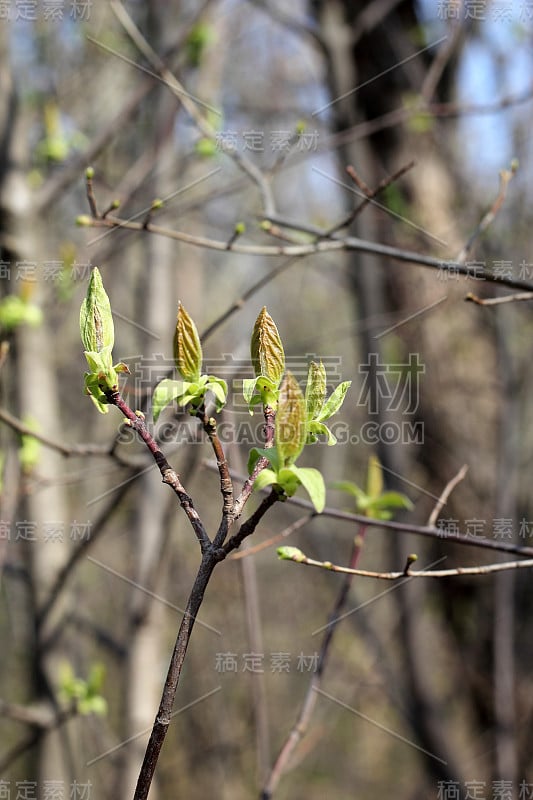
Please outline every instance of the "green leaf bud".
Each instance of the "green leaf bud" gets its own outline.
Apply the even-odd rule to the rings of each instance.
[[[283,345],[276,326],[272,318],[264,306],[255,323],[251,340],[251,356],[256,376],[263,376],[267,378],[277,387],[279,386],[285,369],[285,359]]]
[[[195,382],[199,380],[201,372],[202,362],[202,350],[200,340],[197,329],[194,322],[180,302],[179,304],[176,327],[174,337],[174,356],[177,368],[182,376],[186,381]]]
[[[82,304],[80,312],[80,331],[83,344],[86,351],[94,353],[101,353],[105,348],[112,349],[114,342],[114,326],[109,299],[105,291],[99,270],[96,266],[92,271],[86,297]]]

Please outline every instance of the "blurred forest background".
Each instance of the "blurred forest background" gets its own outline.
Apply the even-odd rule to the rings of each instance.
[[[76,217],[89,214],[84,175],[90,165],[99,212],[120,200],[120,218],[143,222],[155,197],[166,201],[152,216],[157,226],[227,242],[240,222],[247,228],[235,243],[267,246],[314,242],[313,229],[329,230],[359,205],[365,194],[411,164],[338,233],[455,261],[500,191],[499,171],[520,160],[498,214],[466,258],[512,281],[533,281],[531,242],[533,3],[459,0],[278,1],[232,0],[126,2],[125,7],[154,50],[173,71],[218,135],[209,139],[137,48],[109,3],[0,3],[0,450],[2,479],[0,493],[0,797],[131,798],[180,619],[198,563],[198,546],[190,526],[141,443],[124,433],[117,409],[102,417],[82,392],[85,367],[77,320],[92,264],[100,267],[115,315],[115,356],[131,366],[122,390],[133,408],[146,408],[148,391],[172,367],[172,338],[179,299],[203,332],[221,322],[204,343],[206,370],[228,379],[234,403],[222,416],[231,468],[242,476],[260,415],[250,417],[238,397],[239,382],[250,375],[249,336],[258,311],[266,304],[282,335],[289,366],[302,379],[310,358],[323,359],[332,383],[353,380],[342,412],[338,446],[307,448],[304,463],[321,468],[327,481],[364,481],[370,454],[380,456],[388,487],[408,494],[415,508],[395,518],[425,526],[442,490],[465,463],[470,468],[439,514],[443,529],[529,547],[533,535],[530,301],[487,306],[463,302],[469,291],[483,298],[501,297],[511,290],[456,273],[343,249],[294,258],[218,251],[151,233],[76,226]],[[311,724],[273,796],[283,798],[533,798],[531,738],[533,719],[533,600],[529,570],[491,575],[388,584],[357,578],[350,589],[346,615],[337,630]],[[274,543],[244,558],[230,559],[216,570],[194,632],[151,798],[256,798],[307,694],[325,624],[341,584],[341,576],[277,561]],[[220,494],[210,449],[192,420],[168,408],[158,429],[164,449],[210,530],[219,522]],[[506,557],[477,548],[372,526],[367,535],[360,567],[401,570],[413,551],[422,567],[484,564]],[[347,564],[357,525],[316,516],[285,540],[314,558]],[[302,518],[302,509],[288,503],[275,506],[247,545],[253,548]],[[261,171],[274,203],[226,152],[224,141]],[[328,506],[355,511],[352,498],[328,487]],[[301,223],[302,230],[265,230],[264,218]],[[19,422],[51,440],[49,446],[23,435]],[[386,393],[391,386],[403,389],[396,405]],[[262,278],[263,286],[237,303]]]

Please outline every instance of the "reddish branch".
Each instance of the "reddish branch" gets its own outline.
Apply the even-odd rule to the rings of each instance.
[[[172,488],[179,500],[180,504],[188,518],[201,546],[203,552],[208,548],[211,542],[203,524],[195,508],[192,500],[185,490],[181,483],[179,476],[171,466],[157,443],[149,431],[143,418],[130,409],[117,389],[106,392],[109,403],[116,406],[126,418],[131,426],[145,443],[152,455],[161,473],[164,482]]]
[[[149,449],[161,473],[163,479],[174,491],[193,528],[201,546],[202,558],[176,639],[158,711],[154,723],[135,790],[134,800],[146,800],[148,795],[161,749],[170,723],[176,692],[193,627],[208,584],[215,567],[247,537],[253,533],[265,513],[280,497],[274,490],[262,500],[255,512],[243,523],[238,531],[225,543],[227,533],[236,516],[232,482],[224,451],[217,432],[216,420],[208,415],[203,408],[199,410],[198,415],[215,453],[220,478],[223,501],[222,519],[216,535],[211,541],[191,499],[182,485],[179,476],[168,462],[164,454],[146,426],[143,416],[135,412],[129,407],[116,387],[105,392],[109,403],[116,406]],[[274,411],[270,408],[265,408],[265,445],[272,446],[274,429]],[[239,514],[250,495],[253,487],[253,481],[250,486],[242,491],[239,500]]]

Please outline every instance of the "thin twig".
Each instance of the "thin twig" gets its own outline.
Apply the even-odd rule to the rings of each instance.
[[[490,306],[521,301],[528,301],[533,299],[533,292],[523,292],[497,298],[480,298],[472,293],[468,293],[465,298],[466,301],[470,301],[482,306]]]
[[[238,497],[235,502],[233,511],[235,520],[239,517],[253,490],[253,486],[256,479],[259,474],[269,463],[267,457],[263,456],[258,459],[251,474],[244,480],[244,484]],[[264,406],[265,425],[264,430],[264,443],[265,449],[273,446],[275,429],[275,413],[271,406]]]
[[[202,135],[206,138],[219,144],[221,151],[228,155],[234,162],[257,186],[261,196],[263,207],[266,213],[274,213],[275,205],[269,181],[257,166],[242,153],[233,146],[222,141],[217,142],[217,132],[200,110],[196,101],[186,90],[153,49],[136,25],[122,4],[117,0],[111,0],[110,5],[111,9],[138,50],[147,60],[156,73],[160,76],[167,87],[179,100]],[[103,46],[95,40],[91,39],[97,46]]]
[[[392,175],[385,178],[379,183],[376,189],[372,190],[363,183],[352,166],[346,167],[346,171],[362,190],[366,198],[346,216],[332,227],[328,229],[327,234],[329,236],[341,229],[349,226],[371,201],[373,199],[415,166],[416,161],[412,161],[399,169]],[[364,184],[364,189],[361,188]]]
[[[513,163],[510,170],[500,170],[500,188],[497,196],[487,213],[482,218],[480,222],[457,257],[457,263],[465,263],[471,252],[475,242],[486,229],[493,223],[505,200],[508,186],[517,170],[517,164]]]
[[[84,456],[107,456],[111,455],[112,447],[90,444],[67,445],[62,442],[53,439],[36,431],[17,418],[10,414],[7,410],[0,408],[0,420],[22,436],[30,436],[45,446],[58,452],[65,457]]]
[[[440,512],[446,503],[451,493],[457,484],[463,480],[468,470],[468,465],[464,464],[457,474],[447,484],[441,494],[433,510],[430,515],[427,523],[429,527],[435,527]]]
[[[319,240],[311,243],[280,246],[236,243],[231,250],[232,254],[260,255],[270,257],[284,256],[289,257],[345,251],[363,252],[401,262],[414,264],[448,273],[461,275],[479,281],[484,281],[524,291],[533,291],[533,283],[492,273],[478,265],[471,266],[454,261],[427,256],[403,249],[364,240],[352,236],[336,237],[321,239],[328,232],[302,223],[292,222],[269,215],[267,218],[297,230],[311,232]],[[227,242],[199,236],[150,224],[145,230],[141,223],[125,220],[110,215],[105,219],[87,219],[83,221],[87,227],[124,229],[137,232],[144,231],[196,246],[217,251],[226,251]]]
[[[266,275],[256,282],[246,291],[224,312],[210,325],[203,332],[200,337],[202,344],[224,323],[235,313],[243,308],[246,302],[269,283],[281,274],[299,260],[296,256],[283,262],[272,270]]]
[[[192,500],[185,490],[181,483],[179,476],[171,466],[155,440],[150,433],[142,417],[137,415],[126,403],[117,389],[106,391],[107,400],[122,412],[131,426],[138,434],[150,451],[161,473],[164,482],[172,488],[179,500],[180,504],[189,520],[203,551],[209,547],[211,542],[204,526],[195,508]]]
[[[229,560],[237,560],[245,558],[258,553],[277,544],[290,536],[301,528],[306,524],[313,519],[314,514],[309,514],[300,518],[290,525],[283,529],[280,533],[265,540],[254,546],[251,546],[243,550],[236,552],[229,556]]]
[[[325,507],[323,511],[319,514],[315,511],[312,502],[294,495],[286,501],[289,505],[309,510],[313,517],[319,518],[324,517],[359,525],[365,524],[369,527],[376,527],[392,531],[410,533],[452,543],[492,550],[505,553],[533,558],[533,547],[526,547],[510,542],[499,541],[461,533],[457,533],[444,527],[433,527],[419,525],[405,521],[379,520],[362,515],[329,507]],[[233,479],[242,479],[242,475],[230,470]],[[210,469],[217,469],[214,464],[206,461],[205,466]]]
[[[223,502],[222,515],[218,530],[214,538],[213,543],[215,547],[221,546],[225,540],[230,527],[234,519],[234,492],[232,480],[229,471],[229,467],[224,450],[217,431],[217,422],[215,418],[208,416],[203,408],[201,412],[202,425],[214,451],[220,478],[220,486]]]
[[[208,584],[215,567],[222,560],[248,536],[254,532],[261,519],[279,497],[273,490],[262,502],[250,518],[243,523],[238,533],[234,536],[221,548],[215,548],[212,544],[203,551],[201,563],[188,600],[186,610],[179,629],[161,699],[143,761],[133,800],[146,800],[148,795],[161,749],[172,717],[172,709],[184,661],[194,624]]]
[[[442,578],[469,575],[483,575],[510,570],[528,568],[533,568],[533,559],[505,562],[472,567],[462,567],[439,570],[427,570],[412,571],[409,567],[402,571],[390,572],[383,572],[354,569],[333,564],[329,562],[321,562],[310,558],[299,552],[292,555],[283,555],[283,560],[291,561],[314,567],[318,567],[333,572],[390,581],[398,580],[406,577],[421,578]]]

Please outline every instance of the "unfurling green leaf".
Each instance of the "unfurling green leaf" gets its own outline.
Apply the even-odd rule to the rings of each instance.
[[[267,468],[261,471],[255,480],[253,488],[259,491],[270,485],[278,483],[278,478],[277,473],[273,470]]]
[[[338,412],[342,405],[347,391],[351,384],[351,381],[344,381],[336,387],[329,398],[323,405],[319,413],[315,418],[317,422],[323,422],[331,417]]]
[[[314,420],[318,415],[324,404],[326,393],[326,371],[322,362],[318,364],[312,360],[309,367],[305,398],[306,402],[307,416],[308,420]]]
[[[152,410],[154,422],[156,422],[162,410],[174,400],[185,393],[189,385],[187,382],[168,379],[163,379],[155,388],[152,397]]]
[[[177,368],[182,376],[186,381],[195,382],[200,378],[202,363],[202,350],[200,340],[196,326],[192,319],[180,302],[179,304],[176,327],[174,337],[174,356]]]
[[[333,484],[333,487],[349,493],[355,498],[357,510],[371,518],[388,520],[392,517],[391,509],[400,508],[411,510],[414,506],[408,497],[398,492],[390,491],[383,491],[383,469],[377,457],[371,454],[369,461],[367,473],[367,487],[365,492],[352,481],[344,481]]]
[[[251,340],[251,356],[256,377],[263,376],[270,380],[277,388],[280,384],[285,368],[285,357],[282,342],[276,326],[272,318],[264,306],[255,323]]]
[[[297,381],[293,374],[288,371],[281,385],[275,424],[276,429],[275,438],[276,448],[283,466],[292,464],[299,456],[306,442],[307,434],[307,425],[305,400]]]
[[[225,380],[209,375],[206,387],[214,395],[216,408],[217,412],[221,410],[227,401],[228,388]]]
[[[80,332],[85,351],[99,353],[106,348],[112,349],[114,342],[114,327],[109,299],[103,285],[102,279],[98,268],[94,267],[91,274],[86,297],[82,304],[80,311]]]
[[[337,439],[329,428],[324,424],[316,421],[308,422],[308,435],[307,442],[312,443],[316,442],[319,435],[323,435],[327,437],[327,445],[332,446],[337,443]]]
[[[326,491],[324,480],[320,471],[314,468],[299,468],[293,465],[291,468],[296,475],[299,481],[307,492],[314,506],[317,513],[322,513],[325,507]]]
[[[269,461],[273,469],[277,472],[281,469],[282,465],[280,462],[278,453],[276,449],[271,447],[272,448],[252,448],[249,455],[247,468],[248,470],[248,474],[251,475],[259,459],[263,457]]]

